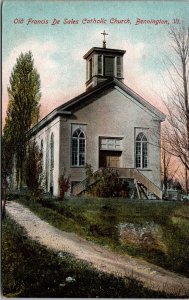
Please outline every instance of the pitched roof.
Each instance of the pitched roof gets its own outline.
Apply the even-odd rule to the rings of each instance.
[[[56,108],[45,117],[29,131],[29,135],[33,135],[35,134],[45,126],[48,124],[58,116],[61,116],[72,115],[74,111],[75,111],[81,107],[81,105],[84,106],[88,104],[92,96],[94,98],[98,96],[102,93],[112,88],[117,87],[127,94],[133,98],[148,110],[156,116],[159,121],[164,121],[166,116],[159,110],[154,106],[148,102],[143,98],[119,80],[115,78],[111,78],[83,93],[75,97]]]

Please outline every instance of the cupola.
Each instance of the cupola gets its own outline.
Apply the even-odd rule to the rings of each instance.
[[[123,55],[124,55],[126,51],[124,50],[106,48],[106,44],[105,35],[107,35],[104,30],[103,34],[104,36],[103,46],[102,48],[98,47],[94,47],[89,50],[83,57],[86,61],[86,87],[87,91],[88,89],[93,87],[106,80],[114,77],[122,81],[124,79],[123,76]]]

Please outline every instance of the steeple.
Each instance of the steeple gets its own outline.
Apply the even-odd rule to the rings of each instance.
[[[86,89],[87,89],[91,88],[108,79],[112,77],[113,78],[114,77],[122,81],[124,79],[123,76],[123,55],[124,55],[126,51],[124,50],[106,48],[106,41],[105,36],[109,34],[104,31],[102,34],[104,35],[103,46],[102,48],[98,47],[94,47],[89,50],[83,57],[86,61]]]

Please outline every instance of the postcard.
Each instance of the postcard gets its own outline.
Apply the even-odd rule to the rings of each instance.
[[[189,295],[189,286],[187,262],[189,257],[188,239],[189,163],[189,123],[188,76],[189,54],[189,1],[119,1],[4,0],[2,4],[2,218],[2,231],[2,297],[18,298],[22,297],[43,298],[143,298],[185,297]]]

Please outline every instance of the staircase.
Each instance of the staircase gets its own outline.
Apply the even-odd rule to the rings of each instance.
[[[133,179],[136,185],[138,191],[138,187],[140,187],[140,191],[142,189],[147,198],[151,199],[151,195],[155,195],[156,198],[161,199],[162,199],[162,193],[161,189],[157,186],[140,172],[140,171],[134,168],[109,168],[112,169],[116,169],[119,178],[126,179]],[[81,194],[85,189],[96,182],[96,179],[92,177],[88,177],[73,187],[73,189],[72,194],[76,196],[77,195]],[[100,169],[96,171],[93,175],[99,174],[100,175],[102,169],[100,167]],[[138,193],[138,197],[140,198],[140,193]]]

